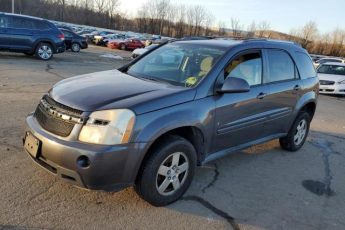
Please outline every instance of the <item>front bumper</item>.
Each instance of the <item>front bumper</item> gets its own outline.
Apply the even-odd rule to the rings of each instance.
[[[37,122],[33,115],[29,115],[26,119],[26,132],[31,132],[41,143],[37,156],[35,158],[28,153],[32,160],[56,176],[63,180],[79,187],[93,190],[116,191],[129,186],[133,185],[142,160],[143,154],[141,154],[146,145],[145,143],[131,143],[124,145],[111,146],[95,145],[83,143],[56,136],[44,130]],[[87,167],[82,167],[76,162],[82,156],[87,156],[91,164]]]
[[[322,94],[330,94],[341,95],[345,95],[345,84],[335,84],[333,85],[320,85],[319,88],[319,93]]]

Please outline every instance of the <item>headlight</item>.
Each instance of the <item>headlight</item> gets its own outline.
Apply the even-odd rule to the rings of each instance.
[[[98,144],[109,145],[124,144],[129,142],[131,136],[135,121],[135,114],[131,110],[125,109],[120,109],[116,110],[109,110],[99,111],[93,112],[87,122],[83,127],[79,135],[79,140],[83,142]]]
[[[345,80],[341,80],[343,81],[337,82],[340,84],[345,84]]]

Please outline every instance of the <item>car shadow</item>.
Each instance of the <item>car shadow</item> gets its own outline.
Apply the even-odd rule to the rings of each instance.
[[[288,152],[281,149],[277,140],[253,147],[227,156],[198,169],[193,183],[185,195],[178,201],[168,207],[179,212],[192,214],[206,218],[220,218],[226,221],[234,229],[239,229],[243,226],[256,228],[273,229],[314,229],[319,226],[315,219],[321,218],[324,214],[316,212],[315,208],[323,209],[323,199],[336,196],[338,187],[332,184],[332,176],[339,166],[334,168],[331,159],[335,158],[345,164],[345,158],[345,142],[345,135],[312,131],[302,149],[296,152]],[[313,203],[316,207],[309,207],[305,205],[305,199]],[[340,211],[343,207],[339,205],[335,208]],[[309,162],[306,170],[305,162]]]

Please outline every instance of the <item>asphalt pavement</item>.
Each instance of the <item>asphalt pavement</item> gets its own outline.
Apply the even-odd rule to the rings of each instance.
[[[345,98],[329,96],[320,96],[315,117],[312,123],[310,134],[305,145],[299,152],[291,153],[280,149],[278,141],[273,141],[235,153],[198,169],[192,185],[181,200],[166,207],[156,208],[141,200],[131,188],[115,193],[98,192],[79,189],[61,181],[34,164],[22,149],[22,139],[25,116],[35,109],[43,93],[47,92],[53,84],[63,79],[76,75],[117,68],[129,61],[129,52],[112,50],[92,46],[78,54],[69,52],[57,55],[50,61],[45,62],[20,54],[0,52],[0,230],[5,229],[280,229],[345,229],[345,102]]]

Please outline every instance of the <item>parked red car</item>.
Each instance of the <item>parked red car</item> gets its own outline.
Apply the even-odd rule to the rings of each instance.
[[[112,49],[130,50],[133,50],[139,48],[144,48],[145,46],[140,40],[136,39],[127,39],[125,40],[120,40],[108,42],[108,44],[107,46]]]

